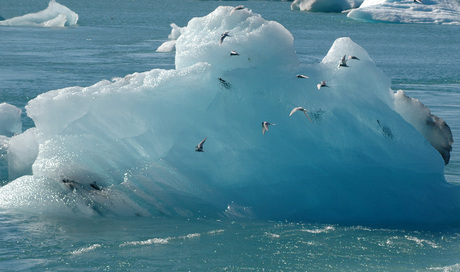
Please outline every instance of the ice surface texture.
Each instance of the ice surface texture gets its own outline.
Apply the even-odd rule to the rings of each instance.
[[[422,0],[421,3],[413,1],[403,0],[365,0],[359,8],[351,11],[348,15],[349,18],[365,21],[379,21],[399,23],[426,23],[449,24],[460,25],[460,3],[456,0]]]
[[[68,8],[58,3],[54,0],[50,0],[48,7],[44,10],[36,13],[27,14],[22,16],[16,17],[2,21],[0,21],[0,25],[13,26],[31,26],[54,27],[60,27],[76,25],[78,20],[78,14],[74,12]]]
[[[46,92],[30,101],[25,109],[37,127],[11,139],[10,148],[23,165],[12,166],[10,174],[18,176],[31,170],[0,189],[0,207],[62,214],[145,215],[250,217],[334,222],[383,223],[445,223],[458,222],[459,191],[444,180],[444,160],[438,151],[402,116],[415,116],[420,107],[413,103],[400,103],[396,106],[389,79],[375,65],[365,50],[348,38],[337,39],[321,63],[311,64],[298,63],[291,33],[278,23],[264,20],[261,16],[246,9],[234,11],[232,7],[219,7],[207,16],[192,19],[181,31],[176,44],[176,70],[157,69],[100,82],[90,87],[73,87]],[[343,55],[359,57],[347,61],[348,67],[338,67]],[[265,121],[277,124],[263,135],[261,123]],[[288,115],[294,107],[305,107],[310,120],[301,112]],[[202,152],[195,152],[195,146],[207,136]],[[22,150],[16,146],[35,143],[36,149]],[[315,85],[326,80],[328,86],[318,90]],[[297,78],[298,73],[310,78]],[[234,50],[240,55],[229,55]]]

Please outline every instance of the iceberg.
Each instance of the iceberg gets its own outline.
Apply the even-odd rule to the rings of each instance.
[[[170,25],[172,28],[170,35],[168,37],[169,40],[165,42],[157,48],[156,52],[171,52],[175,50],[175,47],[176,41],[181,34],[181,29],[183,28],[178,27],[175,23],[171,23],[171,25]]]
[[[364,0],[295,0],[291,5],[291,10],[295,10],[315,12],[342,12],[354,8],[358,8],[362,4]]]
[[[176,41],[176,68],[170,70],[158,69],[102,81],[87,87],[70,87],[46,92],[29,101],[25,111],[37,126],[11,138],[8,149],[9,174],[17,178],[0,188],[0,208],[54,214],[125,216],[241,217],[369,224],[456,224],[460,220],[459,189],[445,180],[443,172],[445,162],[442,156],[417,129],[428,113],[418,118],[421,105],[390,90],[390,81],[374,63],[364,48],[345,37],[337,39],[321,63],[301,63],[295,52],[292,34],[279,23],[265,20],[258,14],[246,9],[232,12],[233,7],[221,6],[206,16],[191,19]],[[348,67],[339,67],[343,55],[359,57],[348,60]],[[264,133],[261,125],[264,121],[276,124]],[[444,136],[448,127],[429,126]],[[196,152],[195,147],[204,139],[203,152]],[[290,113],[295,107],[303,107],[308,111]],[[316,84],[327,80],[327,86],[318,90]],[[443,141],[441,137],[427,136],[436,143]],[[297,78],[298,73],[310,78]]]
[[[22,110],[10,104],[6,103],[0,103],[0,135],[3,135],[9,137],[22,132],[22,123],[21,118]]]
[[[58,3],[54,0],[51,0],[49,3],[47,8],[37,13],[32,13],[17,17],[0,21],[0,25],[9,26],[31,26],[54,27],[58,27],[73,26],[77,24],[78,18],[78,14],[74,12],[68,8]]]
[[[348,13],[348,17],[357,20],[371,22],[377,21],[399,23],[426,23],[447,24],[460,25],[460,3],[455,0],[423,0],[419,2],[414,1],[396,0],[365,0],[359,8],[355,9]]]
[[[18,134],[22,133],[22,125],[21,118],[22,110],[10,104],[6,103],[0,103],[0,184],[1,184],[8,180],[8,148],[11,137]]]

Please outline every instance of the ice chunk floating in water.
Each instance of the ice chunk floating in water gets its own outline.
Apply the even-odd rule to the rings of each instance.
[[[437,150],[410,124],[400,115],[402,104],[395,106],[395,97],[388,78],[376,66],[365,50],[348,38],[336,40],[322,62],[314,64],[299,63],[295,53],[292,34],[277,22],[264,20],[261,16],[246,9],[233,11],[233,7],[220,7],[203,18],[194,18],[182,30],[176,44],[176,69],[166,70],[158,69],[98,83],[88,87],[71,87],[47,92],[30,101],[25,109],[37,127],[9,144],[18,158],[25,151],[31,171],[0,188],[0,208],[53,213],[98,214],[107,216],[130,215],[210,216],[247,217],[354,223],[453,223],[459,221],[459,193],[457,188],[448,184],[443,177],[444,160]],[[27,141],[36,141],[37,152],[14,147]],[[306,108],[311,121],[302,114],[288,114],[296,107]],[[349,60],[346,67],[338,66],[344,55],[355,56],[360,60]],[[263,135],[260,124],[265,121],[277,124]],[[195,152],[195,146],[205,138],[204,152]],[[328,87],[318,90],[315,85],[326,80]],[[221,35],[226,32],[230,35],[220,44]],[[230,51],[237,51],[239,55],[231,56]],[[297,78],[300,73],[310,78]],[[27,169],[26,163],[17,169]]]
[[[454,0],[424,0],[420,1],[404,0],[365,0],[361,6],[348,14],[348,17],[354,19],[364,21],[379,21],[399,23],[426,23],[449,24],[460,25],[460,5],[458,1]]]
[[[170,35],[168,36],[169,40],[160,45],[156,51],[159,52],[170,52],[175,50],[175,47],[176,41],[181,34],[181,32],[182,28],[178,27],[176,24],[172,23],[171,24],[172,30]]]
[[[296,10],[316,12],[341,12],[345,10],[348,10],[352,8],[358,8],[362,4],[364,0],[295,0],[291,5],[291,10]]]
[[[35,13],[27,14],[22,16],[16,17],[2,21],[0,21],[0,25],[19,26],[31,26],[54,27],[60,27],[76,25],[78,20],[78,14],[74,12],[68,8],[58,3],[53,0],[51,0],[45,10]]]

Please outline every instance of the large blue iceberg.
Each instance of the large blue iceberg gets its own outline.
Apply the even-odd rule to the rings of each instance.
[[[53,0],[51,0],[48,5],[48,7],[44,10],[36,13],[32,13],[17,17],[1,21],[0,20],[0,25],[11,26],[31,26],[54,27],[59,27],[72,26],[77,24],[78,18],[78,14],[74,12],[68,8],[58,3]]]
[[[446,159],[441,154],[452,145],[449,127],[418,101],[407,97],[402,91],[395,94],[390,88],[390,81],[375,64],[365,50],[348,38],[337,39],[321,63],[300,63],[295,52],[291,33],[277,22],[264,20],[261,16],[246,9],[236,10],[231,7],[219,7],[209,15],[191,20],[176,41],[176,69],[168,70],[158,69],[103,81],[88,87],[71,87],[43,93],[28,103],[25,110],[37,126],[8,140],[8,166],[11,182],[0,188],[0,208],[33,212],[113,216],[138,215],[241,217],[356,223],[454,223],[459,221],[459,190],[445,181],[443,172]],[[418,129],[435,131],[424,136],[416,129],[428,119],[436,124],[428,127],[421,125]],[[344,55],[358,57],[347,61],[347,66],[338,66]],[[195,146],[205,138],[204,152],[195,152]],[[263,134],[262,125],[264,121],[276,124]],[[290,114],[295,107],[304,107],[307,111]],[[327,81],[327,87],[316,88],[321,81]],[[435,149],[429,140],[443,147]],[[310,78],[300,78],[300,73]]]
[[[458,0],[421,0],[417,1],[407,0],[365,0],[360,7],[351,11],[348,15],[349,18],[364,21],[373,22],[378,21],[398,23],[425,23],[448,24],[460,25],[460,4]]]

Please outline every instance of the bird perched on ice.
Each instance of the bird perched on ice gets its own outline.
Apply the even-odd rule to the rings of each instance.
[[[262,132],[264,136],[265,132],[269,130],[269,125],[275,125],[277,124],[272,124],[268,122],[264,121],[263,123],[262,121]]]
[[[359,60],[359,58],[355,56],[350,56],[347,58],[345,54],[341,59],[340,64],[339,62],[339,67],[348,67],[347,62],[347,61],[351,59],[358,60]]]
[[[303,79],[310,78],[308,76],[301,74],[297,75],[297,78],[305,78]]]
[[[321,83],[319,84],[317,84],[318,91],[319,89],[320,91],[321,87],[328,87],[326,81],[321,81]]]
[[[232,37],[229,35],[229,31],[224,32],[226,33],[221,34],[221,36],[220,40],[219,45],[221,45],[226,37]]]
[[[234,13],[233,12],[244,9],[245,8],[244,5],[240,5],[232,9],[231,13],[230,14],[230,15]]]
[[[195,148],[195,151],[198,152],[204,152],[203,147],[204,144],[207,138],[207,137],[199,143]]]
[[[295,108],[291,111],[289,116],[293,116],[291,115],[293,114],[297,111],[300,111],[304,113],[306,117],[310,120],[311,123],[312,121],[308,115],[308,113],[307,115],[308,110],[302,107],[297,107]]]
[[[232,50],[230,53],[230,57],[233,56],[237,56],[241,55],[237,52]]]

